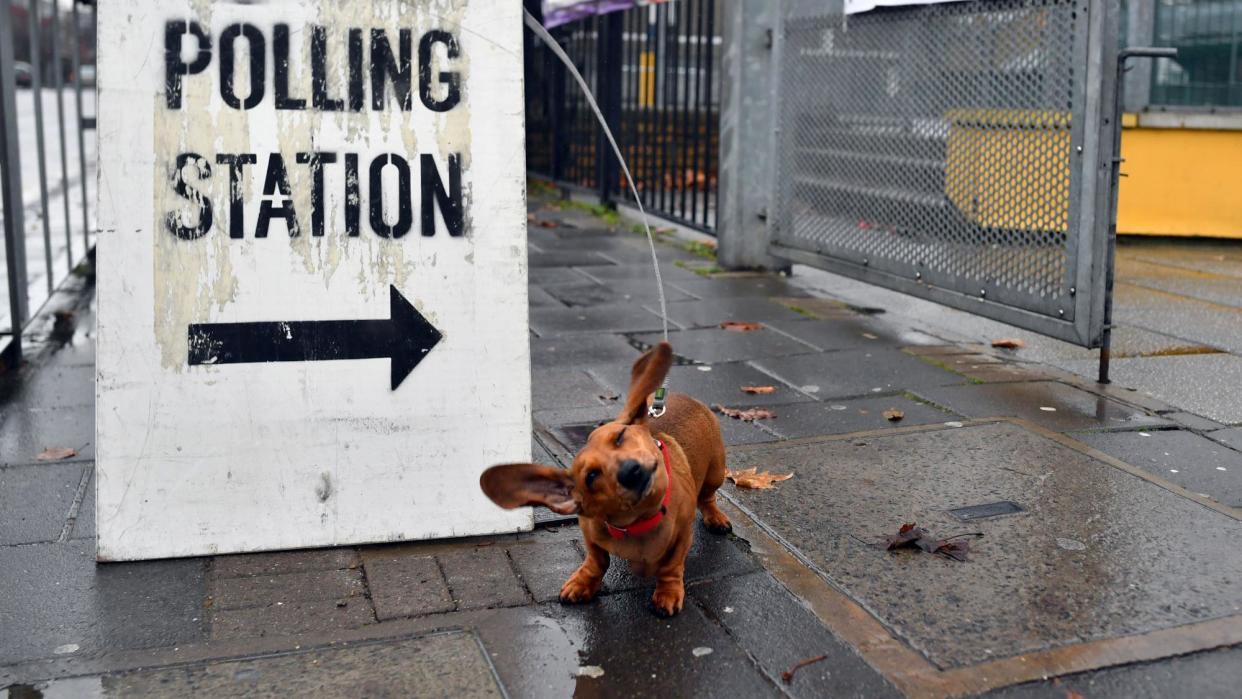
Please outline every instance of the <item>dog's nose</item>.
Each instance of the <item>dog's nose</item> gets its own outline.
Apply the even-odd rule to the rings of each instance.
[[[651,473],[644,469],[639,461],[630,459],[621,463],[617,473],[617,481],[624,487],[631,490],[640,492],[645,489],[651,477]]]

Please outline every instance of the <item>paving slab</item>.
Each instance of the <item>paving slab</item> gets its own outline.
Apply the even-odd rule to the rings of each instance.
[[[528,305],[532,308],[542,308],[546,307],[561,308],[567,306],[542,287],[531,283],[528,287]]]
[[[679,615],[670,619],[662,619],[649,612],[650,590],[635,590],[619,594],[604,595],[591,604],[549,608],[548,613],[565,629],[565,633],[576,646],[580,666],[600,668],[604,674],[598,678],[578,677],[573,696],[662,697],[719,696],[752,697],[782,697],[782,691],[753,664],[747,654],[723,628],[709,620],[696,604],[688,604]]]
[[[803,319],[792,321],[771,321],[770,326],[823,350],[833,350],[863,348],[870,349],[897,346],[935,346],[943,341],[925,334],[861,316],[851,316],[830,320]]]
[[[1009,423],[923,430],[730,449],[732,466],[795,472],[794,479],[771,491],[739,490],[726,485],[726,490],[812,562],[833,584],[866,608],[898,636],[940,668],[953,668],[1065,645],[1137,634],[1238,615],[1242,589],[1242,556],[1232,544],[1242,533],[1241,521],[1071,448],[1064,442]],[[885,552],[878,544],[905,522],[915,522],[942,536],[979,530],[984,536],[971,542],[970,559],[965,563],[915,551]],[[1017,502],[1026,513],[960,523],[947,510],[1004,500]]]
[[[1192,430],[1203,432],[1209,432],[1223,429],[1225,426],[1219,423],[1188,412],[1180,411],[1163,413],[1162,416],[1177,423],[1182,426]]]
[[[213,573],[210,577],[209,592],[214,610],[240,609],[305,601],[326,600],[345,600],[363,597],[364,587],[361,570],[357,569],[332,570],[312,570],[275,574],[264,574],[236,577],[218,577]]]
[[[611,404],[616,394],[609,391],[585,371],[568,368],[543,369],[532,372],[532,394],[534,410],[566,408],[590,407]]]
[[[741,321],[766,323],[783,320],[797,320],[804,317],[787,307],[767,299],[754,297],[743,297],[739,298],[709,299],[695,301],[672,302],[667,304],[669,319],[681,327],[690,328],[715,327],[726,321]],[[658,313],[658,304],[647,303],[646,307]]]
[[[1191,343],[1220,348],[1232,352],[1242,352],[1242,310],[1217,304],[1131,285],[1120,279],[1116,286],[1114,301],[1114,317],[1116,321],[1158,332],[1167,332],[1175,327],[1177,336]]]
[[[934,387],[915,389],[919,396],[968,417],[1016,417],[1026,419],[1055,431],[1074,431],[1100,429],[1132,429],[1170,426],[1170,422],[1108,398],[1057,382],[1041,382]]]
[[[654,285],[654,273],[650,262],[615,265],[590,265],[576,268],[576,272],[587,277],[596,282],[607,283],[614,281],[649,280]],[[704,279],[693,272],[674,265],[661,263],[660,267],[662,279],[667,283],[675,283],[679,281],[694,281]]]
[[[54,364],[42,365],[36,370],[23,374],[17,387],[16,399],[5,406],[4,413],[8,414],[10,410],[20,410],[32,408],[52,409],[71,407],[94,406],[95,400],[95,366],[66,366]]]
[[[603,265],[612,264],[612,261],[598,253],[587,251],[567,251],[535,252],[528,253],[528,263],[530,268],[549,267],[570,267]]]
[[[805,291],[783,278],[773,275],[759,275],[752,277],[719,277],[710,279],[682,280],[671,283],[673,287],[703,299],[714,299],[748,297],[780,297],[793,298],[806,296]]]
[[[592,335],[559,336],[530,339],[531,364],[535,370],[548,369],[562,369],[567,370],[577,367],[605,365],[615,365],[629,367],[635,362],[641,353],[622,335],[598,334]]]
[[[456,607],[438,564],[433,556],[388,551],[382,548],[367,552],[364,565],[376,616],[381,621],[396,618],[451,611]]]
[[[572,307],[627,303],[658,303],[658,294],[653,277],[651,281],[636,279],[597,282],[589,281],[566,284],[552,284],[542,287],[553,297],[564,305]],[[672,287],[668,287],[665,291],[666,301],[679,301],[694,300],[696,297]]]
[[[662,325],[660,317],[637,304],[623,303],[573,308],[541,308],[531,309],[530,316],[531,329],[541,337],[558,336],[588,333],[629,333],[661,331]]]
[[[1242,683],[1242,647],[1235,647],[1164,659],[1158,662],[1139,663],[1010,687],[982,695],[990,699],[1076,699],[1075,695],[1092,699],[1167,699],[1171,697],[1224,698],[1236,696]]]
[[[360,564],[358,552],[352,548],[321,549],[228,555],[214,557],[211,562],[211,572],[214,578],[238,577],[262,575],[279,575],[287,573],[352,569],[357,568]]]
[[[714,328],[700,328],[669,333],[669,341],[676,355],[697,362],[710,364],[745,360],[754,358],[783,356],[816,352],[817,348],[778,332],[765,328],[743,332]],[[664,339],[660,333],[635,335],[634,339],[649,347]]]
[[[509,546],[509,555],[536,602],[549,602],[558,600],[561,587],[583,562],[584,556],[573,540],[560,540],[528,545]]]
[[[558,267],[533,267],[528,270],[528,282],[533,285],[561,284],[590,281],[587,277],[572,268]]]
[[[503,697],[490,665],[473,635],[461,630],[418,638],[355,644],[337,648],[312,649],[259,656],[56,681],[41,688],[36,696],[131,696],[176,698],[190,696],[355,696],[390,697],[435,696],[446,697]]]
[[[1114,383],[1135,388],[1181,408],[1225,424],[1242,423],[1242,403],[1235,392],[1220,389],[1224,386],[1242,386],[1242,357],[1230,354],[1203,354],[1198,355],[1155,357],[1116,360],[1111,363],[1111,378]],[[1065,363],[1064,367],[1082,376],[1094,379],[1097,364],[1089,361]]]
[[[498,546],[488,546],[462,550],[453,550],[437,556],[450,591],[459,610],[521,605],[528,602],[526,592],[516,575],[504,549]]]
[[[839,640],[819,622],[811,612],[765,571],[706,583],[692,588],[691,594],[705,609],[711,617],[727,629],[732,638],[746,649],[773,682],[780,682],[781,674],[803,660],[825,654],[826,659],[799,669],[790,683],[783,684],[785,691],[796,697],[855,697],[865,699],[902,696],[899,692],[861,658],[853,648]]]
[[[935,424],[961,419],[958,415],[929,404],[918,402],[904,396],[897,395],[877,398],[843,399],[824,402],[797,403],[772,406],[777,418],[762,421],[764,429],[787,439],[847,433],[901,426]],[[889,409],[901,411],[904,415],[900,420],[891,421],[882,414]],[[721,416],[722,423],[729,420]]]
[[[1201,494],[1233,507],[1242,508],[1242,453],[1206,438],[1184,430],[1155,430],[1139,432],[1097,433],[1080,433],[1071,435],[1076,439],[1119,459],[1183,487],[1192,492]]]
[[[0,468],[0,510],[4,519],[0,532],[0,546],[56,541],[65,527],[82,480],[84,469],[82,464],[41,464],[37,465]]]
[[[743,363],[725,363],[721,364],[691,366],[687,365],[674,366],[669,370],[667,386],[670,392],[684,393],[710,406],[719,403],[730,407],[766,405],[781,403],[806,401],[810,399],[755,368]],[[628,388],[629,368],[608,368],[589,370],[609,388],[623,395]],[[775,385],[778,389],[772,394],[747,394],[740,389],[744,386],[760,386]]]
[[[90,654],[107,650],[168,647],[205,639],[202,603],[206,594],[204,559],[102,564],[94,563],[94,541],[71,541],[60,543],[0,547],[0,623],[7,632],[0,633],[0,665],[57,656],[56,649],[77,646],[73,653]],[[8,633],[7,629],[19,629],[22,633]]]
[[[357,628],[376,623],[376,616],[369,602],[365,598],[355,597],[336,600],[304,600],[280,603],[267,606],[238,609],[212,610],[210,625],[210,638],[215,641],[255,638],[270,636],[292,636],[313,633],[322,633]]]
[[[961,384],[964,378],[892,348],[878,348],[873,350],[860,349],[780,358],[765,358],[754,360],[753,364],[790,385],[795,386],[823,400],[880,393],[894,393],[928,387]]]
[[[1217,431],[1210,433],[1208,436],[1217,441],[1236,450],[1242,451],[1242,427],[1236,427]]]
[[[0,466],[41,463],[37,459],[38,454],[49,448],[64,447],[76,450],[74,455],[61,461],[79,462],[94,460],[94,407],[90,405],[70,407],[46,407],[30,408],[19,402],[7,407],[0,426]]]
[[[1073,377],[1055,369],[1049,370],[1041,365],[1030,363],[1015,363],[1003,360],[991,355],[976,354],[978,355],[922,356],[923,360],[950,371],[962,375],[974,383],[997,383],[1050,380],[1065,377]]]

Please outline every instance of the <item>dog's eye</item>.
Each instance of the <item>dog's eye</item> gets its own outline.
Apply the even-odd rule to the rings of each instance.
[[[588,471],[585,477],[585,484],[588,489],[592,488],[595,481],[599,476],[601,472],[597,469],[593,469]]]

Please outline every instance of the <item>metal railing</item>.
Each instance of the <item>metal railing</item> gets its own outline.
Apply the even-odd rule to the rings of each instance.
[[[664,4],[638,7],[601,16],[594,16],[551,30],[586,79],[619,141],[647,209],[663,217],[708,233],[715,230],[721,49],[719,0],[676,0]],[[608,152],[587,103],[555,58],[528,31],[526,72],[528,169],[570,187],[597,192],[602,203],[629,202],[615,158]]]
[[[93,0],[0,0],[0,191],[0,220],[3,226],[3,302],[0,306],[0,369],[18,364],[22,355],[22,331],[53,292],[91,250],[94,240],[88,190],[94,168],[94,139],[85,134],[96,122],[86,114],[94,109],[95,6]],[[66,108],[66,90],[73,101],[71,110]],[[56,123],[49,123],[53,110]]]

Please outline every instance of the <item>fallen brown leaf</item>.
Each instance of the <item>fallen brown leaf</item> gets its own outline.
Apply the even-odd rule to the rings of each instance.
[[[548,219],[543,219],[538,221],[537,225],[540,227],[552,229],[557,228],[561,225],[557,221]]]
[[[759,323],[743,321],[725,321],[720,323],[720,327],[726,330],[738,332],[746,332],[755,331],[763,328],[763,325]]]
[[[766,386],[742,386],[741,389],[744,393],[751,394],[770,394],[775,391],[775,387],[770,385]]]
[[[62,447],[52,447],[46,449],[37,455],[37,460],[42,461],[61,460],[73,457],[77,454],[76,450],[72,448]]]
[[[889,551],[905,548],[917,549],[928,553],[939,554],[961,562],[966,562],[970,544],[963,537],[979,537],[983,536],[982,532],[974,532],[961,534],[944,539],[935,539],[926,528],[918,527],[916,523],[905,523],[900,528],[897,534],[885,538],[884,547]]]
[[[734,471],[727,471],[726,476],[740,488],[757,489],[774,489],[773,483],[790,479],[794,474],[777,475],[770,472],[758,472],[756,467]]]
[[[788,684],[792,682],[795,673],[801,668],[827,659],[828,655],[825,654],[805,659],[793,665],[788,671],[782,672],[782,681]]]
[[[895,422],[902,420],[904,417],[904,412],[896,409],[889,409],[882,412],[885,418],[890,421]]]
[[[992,347],[996,348],[1011,349],[1019,349],[1025,347],[1026,343],[1022,339],[1016,338],[1003,338],[992,341]]]
[[[745,421],[752,421],[760,419],[768,419],[777,417],[776,413],[770,410],[762,408],[738,409],[717,404],[712,407],[725,416]]]

